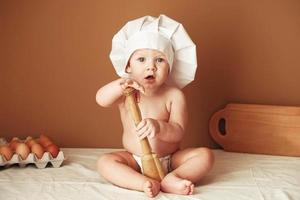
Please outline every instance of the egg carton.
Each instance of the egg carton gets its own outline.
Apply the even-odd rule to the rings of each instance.
[[[30,153],[26,159],[24,161],[18,154],[14,154],[10,160],[6,160],[6,159],[4,156],[0,155],[0,166],[9,166],[14,164],[18,164],[20,167],[24,167],[28,164],[35,164],[36,167],[40,169],[46,167],[48,163],[51,163],[54,168],[59,168],[65,159],[64,155],[62,151],[59,151],[59,152],[56,158],[51,157],[53,156],[48,152],[45,152],[42,157],[41,159],[38,159],[34,153]]]
[[[34,153],[29,153],[27,158],[23,160],[19,155],[15,153],[10,160],[6,160],[6,158],[2,155],[0,155],[0,167],[4,166],[7,167],[14,164],[18,164],[20,167],[24,167],[28,164],[35,164],[36,167],[40,169],[45,168],[49,162],[50,163],[51,163],[54,168],[56,168],[60,167],[65,159],[66,159],[63,152],[61,151],[60,150],[56,158],[52,158],[54,157],[48,152],[44,152],[44,153],[41,159],[38,159]],[[7,142],[4,137],[3,139],[1,136],[0,141],[0,145],[4,145],[8,143]]]

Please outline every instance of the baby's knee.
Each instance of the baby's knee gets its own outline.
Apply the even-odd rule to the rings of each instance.
[[[197,154],[200,160],[201,158],[202,162],[203,163],[207,165],[207,168],[211,169],[214,163],[214,155],[211,149],[204,147],[200,148],[197,148]]]
[[[104,154],[100,156],[97,161],[97,166],[101,165],[103,163],[107,162],[109,160],[110,156],[110,154]]]
[[[97,168],[99,172],[101,172],[107,168],[107,166],[108,168],[110,164],[116,161],[116,156],[110,153],[106,153],[108,154],[104,154],[99,157],[97,161]]]

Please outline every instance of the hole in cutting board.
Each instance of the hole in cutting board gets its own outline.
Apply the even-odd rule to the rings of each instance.
[[[222,136],[226,135],[226,120],[223,118],[222,117],[219,121],[218,125],[219,131],[221,134],[222,135],[224,135]]]

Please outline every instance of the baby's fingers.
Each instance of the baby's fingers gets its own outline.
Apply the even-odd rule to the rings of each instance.
[[[124,89],[125,89],[129,86],[127,81],[120,83],[121,88]]]
[[[140,85],[139,89],[138,90],[144,94],[145,94],[145,90],[143,86]]]
[[[143,128],[137,132],[137,134],[140,140],[141,140],[148,136],[150,132],[149,128],[147,127],[145,127]]]
[[[143,128],[146,124],[146,122],[147,121],[143,120],[136,126],[136,131],[138,131]]]
[[[143,93],[145,93],[145,91],[144,87],[137,82],[131,79],[127,79],[121,83],[120,84],[120,85],[122,89],[127,89],[125,88],[131,87]]]
[[[131,86],[132,87],[137,90],[138,90],[143,93],[145,93],[144,87],[142,86],[138,83],[134,81]]]
[[[134,84],[134,81],[131,79],[126,79],[126,82],[125,83],[130,86]]]

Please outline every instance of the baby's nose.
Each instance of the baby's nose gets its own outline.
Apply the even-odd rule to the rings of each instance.
[[[156,67],[155,67],[154,63],[148,63],[147,67],[147,71],[156,71]]]

